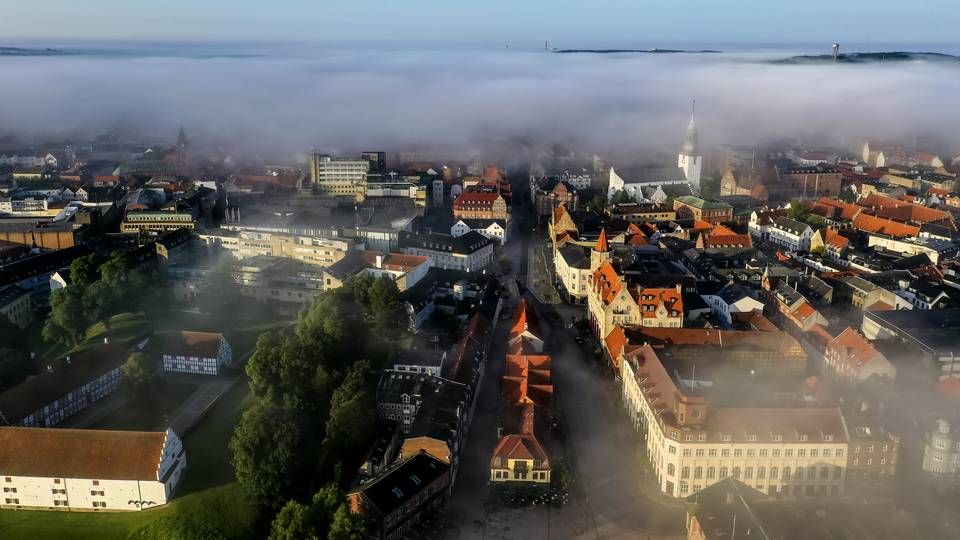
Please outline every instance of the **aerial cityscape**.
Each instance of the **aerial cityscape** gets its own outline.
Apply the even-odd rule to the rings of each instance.
[[[960,11],[944,0],[914,6],[890,1],[774,7],[755,0],[722,7],[700,0],[681,6],[614,1],[591,9],[571,2],[456,6],[431,0],[397,5],[332,2],[337,8],[290,0],[262,6],[175,2],[155,6],[98,0],[82,10],[63,0],[34,5],[14,0],[0,28],[0,216],[0,539],[472,540],[477,539],[899,540],[960,538],[960,45],[952,42]]]

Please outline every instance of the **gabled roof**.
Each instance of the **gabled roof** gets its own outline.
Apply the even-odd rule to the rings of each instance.
[[[538,318],[535,311],[528,305],[524,297],[514,310],[513,322],[508,336],[512,340],[526,332],[530,333],[542,340],[543,338]]]
[[[601,231],[596,244],[594,250],[598,252],[608,252],[609,250],[608,242],[605,228],[601,228]]]
[[[844,250],[849,244],[849,239],[843,236],[837,231],[829,227],[820,231],[824,244],[828,245],[838,251]]]
[[[604,304],[608,304],[612,302],[623,286],[616,271],[610,263],[606,261],[595,271],[592,281],[593,286],[597,289]]]
[[[884,219],[863,213],[859,213],[853,221],[854,228],[864,232],[881,234],[896,237],[916,237],[919,233],[919,227],[901,223],[888,219]]]
[[[620,325],[614,325],[613,329],[604,340],[607,350],[611,357],[615,359],[620,355],[628,341],[625,333]]]
[[[440,459],[422,451],[407,459],[398,463],[369,482],[361,485],[357,490],[372,505],[372,509],[380,515],[385,516],[390,514],[410,501],[416,499],[419,494],[430,487],[434,481],[448,474],[449,466]]]
[[[549,470],[550,466],[549,457],[534,435],[528,434],[512,434],[501,438],[493,453],[493,459],[508,460],[537,460],[542,464],[534,469],[545,470]],[[491,466],[493,466],[493,460],[491,460]]]
[[[165,432],[118,431],[83,429],[0,427],[0,472],[9,476],[110,480],[129,480],[158,481],[160,464],[167,437]]]
[[[878,351],[862,336],[850,327],[848,327],[829,343],[829,347],[838,352],[842,353],[841,360],[846,363],[852,368],[857,370],[878,356]]]

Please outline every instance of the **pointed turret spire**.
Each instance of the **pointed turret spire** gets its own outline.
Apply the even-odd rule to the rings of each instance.
[[[179,130],[177,141],[177,147],[182,149],[187,147],[188,141],[185,132],[184,128],[181,126]]]
[[[698,135],[695,118],[695,100],[693,100],[691,110],[691,117],[686,130],[685,141],[681,151],[682,154],[690,156],[697,155],[698,147]]]
[[[594,250],[598,252],[608,252],[609,248],[605,228],[602,228]]]

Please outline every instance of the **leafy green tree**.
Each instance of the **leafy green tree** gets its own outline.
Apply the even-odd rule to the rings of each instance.
[[[328,540],[361,540],[365,537],[366,529],[364,520],[362,515],[352,512],[348,507],[346,503],[341,503],[335,512],[328,530],[327,537]]]
[[[375,280],[369,291],[370,309],[376,330],[390,336],[394,336],[407,326],[403,322],[405,315],[400,299],[400,292],[393,280],[384,275]]]
[[[68,346],[74,346],[81,340],[89,323],[86,310],[81,297],[72,287],[58,289],[52,292],[50,298],[50,313],[42,332],[43,338],[48,341],[62,343]]]
[[[82,290],[89,286],[100,279],[100,266],[103,261],[95,253],[75,259],[70,266],[70,287],[76,287]]]
[[[316,528],[312,522],[312,509],[296,500],[289,500],[272,521],[269,540],[309,540],[318,539]]]
[[[799,201],[792,201],[788,213],[788,217],[797,221],[801,222],[805,222],[809,216],[809,212],[803,204]]]
[[[258,338],[257,347],[245,367],[250,383],[251,389],[257,398],[280,405],[289,406],[305,412],[318,413],[325,418],[333,383],[323,363],[323,350],[317,348],[309,349],[302,347],[296,336],[284,336],[274,333],[265,333]]]
[[[330,401],[330,411],[326,426],[325,437],[323,441],[325,464],[328,468],[342,456],[347,456],[362,450],[373,437],[375,430],[375,402],[370,390],[371,386],[372,370],[370,362],[362,360],[352,366],[341,385],[334,391]]]
[[[121,367],[121,371],[123,386],[133,395],[138,395],[148,390],[158,381],[160,374],[158,362],[156,358],[144,352],[134,352]]]
[[[354,300],[365,307],[369,308],[370,303],[369,292],[374,282],[373,276],[364,273],[355,276],[349,279],[348,283],[353,296]]]
[[[623,190],[619,190],[611,197],[610,204],[615,204],[628,203],[635,202],[634,198],[627,193],[627,192]]]
[[[281,506],[286,500],[294,498],[300,494],[309,482],[310,463],[304,454],[309,450],[305,445],[306,437],[299,415],[289,409],[264,401],[256,401],[241,417],[230,443],[235,474],[239,483],[250,496],[252,500],[261,501],[264,506],[275,508]]]
[[[849,203],[855,203],[857,200],[857,195],[855,191],[849,186],[843,189],[842,189],[839,195],[839,199],[844,202]]]

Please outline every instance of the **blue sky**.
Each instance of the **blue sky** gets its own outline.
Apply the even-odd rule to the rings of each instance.
[[[64,39],[198,41],[308,41],[479,42],[539,42],[546,39],[561,46],[600,43],[810,43],[838,41],[845,43],[954,43],[960,23],[960,8],[955,0],[525,0],[261,0],[6,0],[0,23],[0,46],[15,40],[60,40]]]

